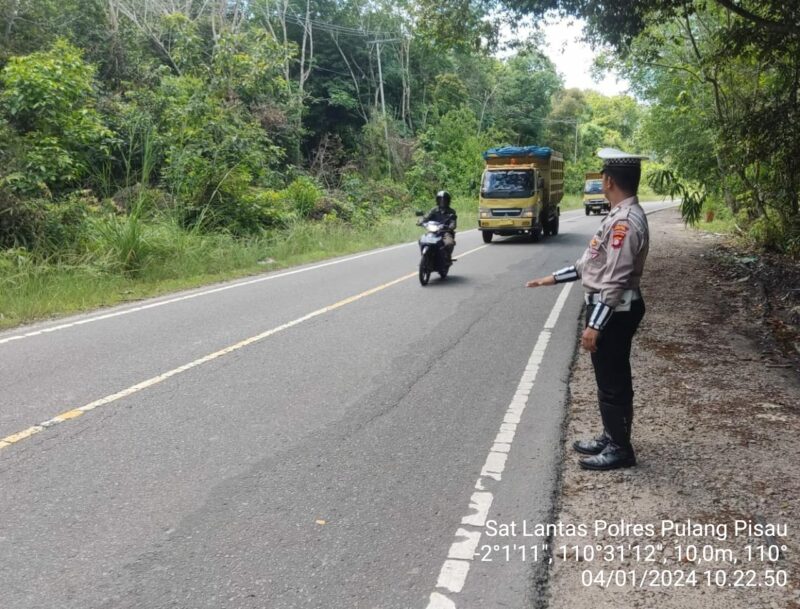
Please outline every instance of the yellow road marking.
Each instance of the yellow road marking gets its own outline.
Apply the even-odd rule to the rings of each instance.
[[[64,413],[56,417],[60,422],[71,419],[81,416],[85,412],[78,409],[75,409]]]
[[[16,443],[40,432],[45,428],[42,426],[37,425],[11,435],[0,440],[0,444],[5,446]]]
[[[176,375],[231,353],[316,317],[333,311],[393,286],[418,275],[416,271],[314,311],[306,315],[246,339],[176,368],[146,380],[120,391],[58,415],[40,424],[0,439],[0,450],[32,436],[48,428],[68,420],[76,418],[96,408],[119,400],[162,382]],[[465,252],[458,257],[464,257],[487,246],[483,245]]]

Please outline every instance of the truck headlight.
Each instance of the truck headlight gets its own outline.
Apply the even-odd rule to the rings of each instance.
[[[480,209],[479,212],[480,218],[490,218],[491,214],[489,210],[485,209]]]
[[[521,217],[526,218],[530,218],[534,217],[534,213],[533,209],[524,209],[521,214]]]

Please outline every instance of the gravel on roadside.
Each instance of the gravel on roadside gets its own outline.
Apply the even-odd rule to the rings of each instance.
[[[721,237],[686,229],[675,209],[650,215],[651,247],[642,288],[648,312],[634,342],[632,361],[636,394],[633,436],[639,466],[611,472],[589,472],[579,469],[571,444],[576,439],[596,434],[600,429],[595,383],[588,354],[577,354],[570,383],[571,402],[564,443],[565,456],[556,522],[586,527],[573,536],[555,536],[550,542],[551,564],[542,605],[552,609],[600,608],[751,609],[800,608],[800,383],[796,369],[756,340],[765,322],[753,307],[756,280],[731,281],[714,259]]]

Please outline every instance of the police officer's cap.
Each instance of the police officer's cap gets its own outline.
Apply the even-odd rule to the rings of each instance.
[[[648,160],[649,156],[627,153],[614,148],[602,148],[597,153],[598,157],[603,160],[603,170],[607,169],[618,168],[622,169],[629,168],[641,168],[641,160]]]

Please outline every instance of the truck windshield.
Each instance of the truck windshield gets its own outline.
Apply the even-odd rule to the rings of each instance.
[[[585,183],[585,187],[584,194],[603,194],[602,185],[602,180],[590,180]]]
[[[485,172],[481,191],[483,196],[489,198],[524,198],[532,196],[535,190],[532,170],[509,170],[505,171],[489,171]]]

